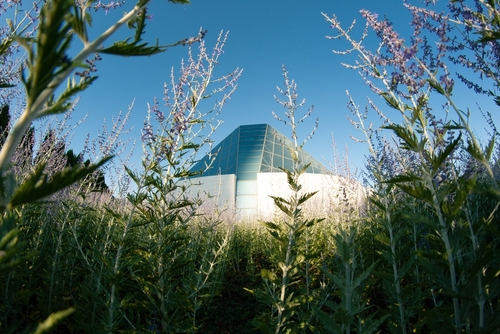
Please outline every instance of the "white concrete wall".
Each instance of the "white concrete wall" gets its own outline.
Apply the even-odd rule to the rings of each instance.
[[[286,199],[290,197],[292,193],[287,182],[286,173],[257,173],[257,181],[243,180],[237,181],[235,174],[229,175],[210,176],[193,179],[187,193],[194,197],[198,196],[203,200],[200,212],[210,214],[216,212],[225,212],[224,217],[251,219],[270,219],[281,215],[281,211],[275,207],[273,199],[269,196],[282,197]],[[364,188],[357,182],[340,177],[331,175],[305,173],[300,176],[299,182],[302,187],[301,193],[319,191],[305,203],[303,210],[306,215],[313,215],[319,218],[333,215],[343,208],[352,207],[362,209],[366,192]]]
[[[334,214],[339,207],[351,205],[355,207],[364,204],[365,192],[363,187],[357,182],[333,175],[317,174],[310,174],[304,173],[299,178],[299,183],[302,187],[300,194],[318,191],[317,193],[306,202],[305,201],[303,210],[305,214],[311,214],[318,217]],[[276,215],[280,212],[274,205],[274,200],[269,196],[282,197],[287,199],[291,196],[292,192],[287,182],[286,173],[257,173],[258,193],[258,213],[264,219],[268,219]]]

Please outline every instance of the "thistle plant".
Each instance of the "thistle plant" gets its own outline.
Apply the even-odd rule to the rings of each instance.
[[[305,100],[298,102],[297,86],[294,80],[290,80],[286,69],[283,65],[284,89],[277,87],[279,93],[284,96],[283,100],[275,96],[276,101],[286,109],[287,122],[273,112],[273,116],[279,121],[290,124],[293,147],[287,147],[291,154],[293,163],[293,170],[280,169],[287,174],[287,181],[291,191],[291,195],[288,199],[273,196],[274,204],[285,214],[285,220],[277,222],[262,222],[279,246],[280,252],[278,259],[278,273],[264,269],[260,272],[266,287],[264,291],[251,291],[271,307],[272,313],[254,321],[255,325],[262,331],[281,333],[298,330],[299,326],[308,326],[304,321],[300,322],[297,308],[304,304],[308,304],[312,301],[308,295],[304,296],[295,295],[295,291],[308,290],[300,288],[300,278],[302,274],[308,284],[308,271],[302,268],[307,265],[309,254],[300,248],[298,242],[311,226],[323,220],[315,218],[311,219],[305,219],[302,210],[303,204],[317,193],[315,192],[305,193],[301,192],[302,187],[298,178],[305,172],[309,165],[303,165],[299,159],[299,152],[317,129],[318,120],[310,135],[299,144],[297,133],[297,125],[310,116],[313,111],[312,106],[301,118],[297,118],[296,110],[304,105]],[[299,289],[291,289],[294,284],[299,285]],[[270,322],[273,326],[272,330],[269,326]]]
[[[476,196],[472,193],[480,191],[476,182],[481,170],[472,170],[460,163],[461,152],[467,152],[483,169],[489,180],[489,191],[497,193],[498,186],[490,163],[494,149],[494,135],[484,150],[469,124],[470,112],[465,112],[458,108],[452,98],[454,82],[446,61],[457,59],[448,56],[449,52],[464,49],[470,40],[467,34],[462,42],[453,34],[458,31],[458,35],[463,37],[461,27],[454,28],[451,23],[463,23],[466,31],[475,30],[487,34],[491,26],[471,24],[472,17],[486,18],[482,13],[483,6],[491,7],[491,3],[476,1],[476,12],[465,6],[464,2],[450,3],[450,14],[461,17],[457,19],[428,8],[420,8],[404,3],[414,17],[412,22],[413,34],[408,44],[396,31],[388,20],[379,21],[377,15],[364,10],[360,12],[366,20],[366,27],[360,40],[353,39],[351,35],[353,26],[345,30],[335,16],[325,18],[339,34],[331,39],[345,38],[353,47],[346,51],[336,51],[341,54],[357,52],[361,60],[355,65],[345,66],[359,70],[366,84],[392,108],[398,111],[402,120],[401,124],[387,122],[383,128],[392,130],[398,141],[398,149],[413,160],[396,174],[384,179],[378,169],[373,170],[377,182],[386,184],[388,190],[392,184],[431,210],[433,223],[425,222],[441,240],[442,246],[426,252],[418,250],[418,262],[431,278],[451,299],[454,323],[449,325],[458,333],[465,328],[483,329],[496,327],[496,321],[486,319],[483,304],[494,297],[488,293],[488,287],[496,275],[490,276],[494,263],[486,261],[483,253],[478,251],[475,236],[478,231],[486,231],[496,208],[475,221],[467,220],[467,200]],[[483,37],[473,50],[472,54],[460,55],[460,59],[481,72],[493,64],[485,59],[478,61],[477,47],[481,44],[482,50],[494,46],[496,41],[488,45],[488,39]],[[440,119],[433,113],[430,100],[432,91],[445,97],[445,119]],[[374,53],[364,47],[363,42],[367,38],[369,28],[373,30],[380,41],[380,46]],[[436,330],[445,319],[436,320],[437,313],[425,313],[422,328],[428,326]],[[474,312],[469,306],[466,287],[473,280],[476,284]],[[447,282],[433,273],[439,272],[432,262],[430,254],[447,268]],[[396,296],[401,301],[401,290],[397,281],[401,279],[397,264],[393,262]],[[391,238],[391,225],[388,224],[390,253],[387,258],[395,260],[394,234]],[[399,306],[401,328],[405,328],[405,306]],[[387,205],[377,200],[376,205],[387,212]],[[476,62],[467,62],[465,57],[476,57]],[[463,233],[471,233],[471,238],[463,238]],[[452,119],[449,111],[454,111],[456,117]],[[377,157],[371,145],[372,156]],[[406,268],[412,264],[408,263],[400,268]],[[360,121],[355,126],[362,126]]]

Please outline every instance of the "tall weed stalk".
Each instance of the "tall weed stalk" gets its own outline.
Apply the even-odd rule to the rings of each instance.
[[[305,202],[317,193],[315,192],[305,193],[301,192],[302,187],[299,182],[300,177],[310,165],[303,165],[299,159],[299,152],[316,129],[317,123],[310,136],[299,145],[297,137],[297,125],[310,116],[313,111],[312,107],[302,118],[297,119],[296,110],[303,105],[305,101],[298,102],[296,83],[289,79],[287,71],[283,65],[284,89],[276,88],[285,97],[284,101],[275,96],[276,101],[287,110],[285,114],[289,121],[285,122],[273,112],[275,118],[291,125],[293,146],[287,148],[291,153],[293,164],[293,170],[280,169],[286,173],[291,195],[286,199],[282,197],[272,196],[275,206],[284,213],[284,220],[273,222],[262,222],[279,246],[279,251],[277,267],[279,273],[264,269],[260,272],[266,286],[265,290],[250,291],[271,307],[271,313],[265,315],[259,319],[255,319],[254,324],[262,331],[266,332],[271,331],[268,324],[273,324],[272,332],[279,333],[294,331],[307,328],[309,324],[305,321],[301,321],[297,308],[303,305],[308,305],[312,301],[308,292],[309,276],[308,266],[309,266],[307,249],[299,248],[299,241],[311,226],[324,219],[305,219],[301,208]],[[304,276],[306,285],[301,284],[300,276]],[[292,289],[293,285],[297,284],[298,288]]]
[[[90,10],[95,5],[91,2],[82,3],[71,1],[49,1],[43,3],[35,2],[29,11],[23,11],[21,2],[9,7],[15,12],[6,34],[2,34],[0,52],[10,66],[16,63],[7,61],[16,55],[15,50],[24,49],[26,58],[20,67],[9,73],[20,73],[20,77],[5,74],[13,68],[2,67],[1,89],[14,89],[19,79],[24,87],[23,94],[17,95],[24,103],[24,109],[3,140],[0,152],[0,267],[6,280],[2,280],[2,304],[8,307],[7,312],[2,312],[0,323],[2,330],[18,332],[27,324],[41,322],[34,331],[39,333],[49,330],[54,324],[74,311],[65,301],[78,302],[81,311],[87,309],[85,302],[97,292],[96,300],[103,300],[109,312],[101,320],[107,324],[102,328],[113,332],[121,318],[133,326],[125,313],[121,312],[117,296],[124,267],[122,258],[128,233],[132,227],[132,219],[121,226],[115,225],[116,211],[96,213],[73,196],[73,190],[84,197],[88,194],[81,186],[92,184],[98,169],[111,159],[108,155],[94,163],[65,166],[66,159],[59,160],[62,146],[57,143],[53,132],[49,132],[31,166],[32,155],[19,165],[15,152],[32,146],[32,122],[48,116],[66,113],[75,106],[72,100],[80,92],[88,88],[96,78],[92,73],[96,71],[95,62],[100,57],[94,53],[128,56],[150,55],[165,51],[167,46],[150,46],[141,42],[144,31],[148,1],[140,1],[121,18],[94,40],[90,40],[87,31],[91,18]],[[135,30],[135,36],[107,47],[100,47],[125,23]],[[58,198],[60,204],[35,204],[65,189],[65,198]],[[197,37],[180,41],[171,45],[191,45],[203,39],[203,31]],[[79,39],[84,46],[73,55],[68,48],[74,39]],[[86,293],[80,289],[89,276],[94,281]],[[32,261],[32,267],[18,267],[34,256],[41,261]],[[90,236],[103,237],[103,244],[89,241]],[[89,261],[90,254],[100,261],[101,267]],[[26,175],[19,173],[20,167],[33,169]],[[103,221],[110,223],[96,229],[94,223]],[[86,320],[79,322],[83,329],[88,326]],[[110,280],[119,279],[109,286],[104,285]],[[86,212],[88,216],[82,217],[75,212]],[[28,290],[22,282],[25,278],[28,282]],[[50,315],[55,309],[67,309]],[[81,269],[79,260],[87,261]],[[188,1],[173,0],[177,3],[187,3]],[[30,28],[34,31],[35,38],[31,37]],[[82,230],[82,235],[70,234]],[[44,161],[49,155],[55,159]],[[66,88],[60,87],[67,80]],[[10,99],[13,95],[1,95]],[[55,96],[56,91],[62,92],[59,96]],[[92,185],[86,190],[94,190]],[[68,253],[75,256],[62,256]]]
[[[431,328],[435,331],[441,330],[445,322],[455,332],[499,329],[496,320],[486,317],[484,310],[485,300],[490,298],[489,287],[492,282],[498,280],[492,261],[487,259],[482,249],[491,249],[484,234],[478,248],[478,233],[488,230],[497,208],[492,206],[475,221],[471,220],[469,201],[488,192],[496,199],[498,186],[491,165],[495,134],[483,150],[469,123],[470,112],[465,112],[458,108],[452,98],[454,83],[445,60],[457,60],[450,53],[471,46],[474,53],[460,57],[478,56],[477,49],[485,50],[497,43],[495,38],[482,38],[478,43],[467,34],[473,30],[483,33],[490,28],[497,29],[492,22],[496,12],[489,12],[489,17],[482,15],[480,9],[491,5],[481,1],[476,1],[478,13],[461,3],[449,5],[450,12],[465,21],[456,21],[429,8],[418,8],[407,3],[405,5],[413,16],[412,27],[415,33],[408,43],[396,32],[388,20],[378,20],[377,15],[365,10],[360,12],[367,21],[365,30],[359,41],[351,37],[352,27],[344,30],[335,16],[324,16],[339,34],[332,39],[346,39],[353,48],[342,54],[357,52],[361,58],[360,64],[345,66],[359,70],[367,84],[392,108],[398,111],[401,118],[400,125],[387,120],[382,129],[390,129],[396,138],[398,156],[408,157],[408,164],[399,164],[405,168],[393,171],[387,179],[377,168],[371,170],[377,186],[388,189],[394,184],[409,197],[406,201],[420,203],[427,220],[422,222],[431,231],[416,249],[418,268],[425,269],[425,280],[417,280],[423,292],[426,287],[433,293],[427,297],[433,301],[434,309],[423,308],[417,311],[422,318],[414,318],[419,323],[412,325],[423,330]],[[394,278],[400,279],[396,262],[394,243],[399,237],[391,236],[392,224],[385,224],[389,234],[390,252],[386,258],[392,259]],[[445,98],[444,120],[434,113],[430,101],[433,91]],[[362,46],[371,28],[380,39],[380,47],[373,53]],[[388,217],[386,204],[378,199],[378,190],[373,202]],[[370,146],[374,162],[382,161],[378,156],[387,158],[387,154],[377,152]],[[400,304],[400,318],[401,328],[406,330],[404,317],[407,312]],[[484,53],[480,63],[491,69],[493,65]],[[469,301],[472,284],[475,288],[473,308]],[[401,265],[401,272],[405,273],[412,264],[408,262]],[[455,32],[465,38],[462,43],[452,37]],[[354,123],[366,133],[367,129],[362,126],[362,117],[357,118],[361,121]],[[398,295],[398,283],[395,279],[396,298],[404,303]],[[487,23],[488,28],[481,24],[474,25],[477,19]],[[436,49],[431,48],[429,40],[435,41]],[[463,25],[452,28],[452,22]],[[411,261],[415,257],[409,256],[405,261]],[[450,112],[454,111],[456,117],[452,118]],[[369,133],[366,141],[371,144]],[[414,225],[413,231],[421,229]]]

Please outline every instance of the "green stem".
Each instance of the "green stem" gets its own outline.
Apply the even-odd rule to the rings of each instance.
[[[452,291],[456,294],[458,294],[458,290],[456,274],[455,259],[448,232],[448,228],[445,220],[438,200],[436,191],[432,176],[427,168],[425,168],[426,179],[428,188],[432,194],[432,204],[438,218],[440,234],[445,246],[450,276]],[[457,334],[461,333],[461,321],[459,301],[458,298],[454,297],[453,301],[455,324],[455,329]],[[421,161],[426,161],[423,153],[421,150],[419,153]]]
[[[288,284],[289,278],[288,274],[289,268],[291,264],[292,251],[295,239],[295,231],[291,228],[288,235],[288,243],[285,260],[284,267],[282,270],[282,278],[280,298],[280,303],[278,306],[278,319],[275,333],[277,334],[281,331],[282,323],[283,311],[285,310],[286,288]],[[291,222],[291,226],[295,227],[295,221],[293,216]]]
[[[351,276],[350,265],[348,262],[344,264],[345,268],[345,273],[346,285],[344,295],[345,293],[346,303],[346,310],[348,314],[351,314],[352,295],[351,290]],[[350,334],[350,323],[348,323],[346,329],[346,334]]]
[[[391,255],[391,259],[393,271],[394,284],[396,291],[396,295],[400,316],[400,322],[403,334],[406,334],[406,324],[404,307],[403,302],[401,295],[401,290],[400,279],[397,266],[396,259],[396,246],[393,233],[393,228],[390,217],[390,213],[387,209],[386,213],[386,217],[388,226],[390,241]]]
[[[102,44],[123,25],[140,12],[148,3],[140,7],[136,6],[91,43],[87,44],[83,48],[72,61],[72,65],[54,77],[51,81],[38,97],[35,101],[28,101],[28,105],[14,126],[11,132],[7,138],[0,152],[0,174],[6,171],[10,163],[12,157],[24,134],[35,119],[43,116],[43,107],[47,101],[55,92],[59,87],[69,76],[77,66],[76,64],[83,62],[93,53],[95,53]]]

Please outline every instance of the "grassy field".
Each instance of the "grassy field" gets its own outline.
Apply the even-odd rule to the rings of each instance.
[[[190,57],[165,91],[168,113],[161,112],[157,101],[150,106],[143,130],[143,165],[132,171],[119,157],[124,120],[119,118],[105,137],[98,138],[91,158],[65,150],[69,144],[64,126],[33,129],[31,122],[71,110],[75,96],[93,82],[92,67],[99,44],[125,23],[137,31],[133,37],[98,52],[130,56],[150,55],[162,51],[160,47],[141,44],[148,1],[142,1],[95,41],[88,41],[86,32],[91,2],[75,6],[74,0],[47,1],[34,21],[24,21],[2,40],[0,55],[8,59],[20,48],[26,50],[24,73],[15,86],[0,78],[1,89],[17,89],[23,108],[16,122],[11,122],[8,102],[1,107],[0,122],[0,333],[9,333],[185,333],[500,333],[500,231],[499,134],[490,114],[484,113],[491,130],[489,139],[478,138],[468,122],[471,116],[453,103],[453,84],[443,60],[449,35],[462,33],[449,27],[450,19],[426,9],[411,9],[416,18],[423,14],[426,20],[413,20],[415,36],[424,30],[436,40],[435,53],[425,39],[416,38],[408,45],[392,31],[392,25],[365,11],[367,25],[380,39],[380,48],[373,54],[349,37],[352,27],[344,31],[334,16],[326,19],[361,57],[356,66],[365,81],[400,116],[398,124],[390,121],[370,100],[365,112],[351,99],[352,124],[359,129],[369,150],[362,176],[368,196],[357,204],[341,189],[329,216],[323,218],[302,210],[315,194],[302,191],[300,177],[306,169],[296,154],[315,131],[300,143],[295,128],[311,115],[312,109],[301,116],[296,113],[300,106],[295,84],[283,67],[284,83],[277,102],[286,108],[285,117],[274,116],[291,127],[293,169],[285,171],[292,196],[272,198],[279,214],[273,221],[224,221],[218,208],[209,214],[199,214],[200,199],[186,196],[186,179],[197,175],[189,171],[219,125],[218,114],[235,89],[241,69],[218,78],[213,73],[228,35],[221,33],[212,53],[206,51],[203,31],[196,37],[174,45],[199,45],[197,57]],[[498,1],[475,1],[476,13],[461,2],[450,2],[451,10],[467,32],[453,50],[470,50],[475,63],[464,63],[493,80],[490,87],[497,88],[500,10]],[[379,130],[366,123],[368,109],[378,114],[386,122]],[[73,38],[85,42],[75,59],[67,59],[66,53]],[[485,94],[500,104],[499,96],[469,81],[471,94]],[[436,94],[446,101],[444,109],[437,111],[429,99]],[[214,105],[209,111],[198,110],[200,100],[213,97]],[[22,35],[30,27],[37,37]],[[53,95],[59,87],[63,93],[56,99]],[[71,77],[65,89],[60,86]]]

